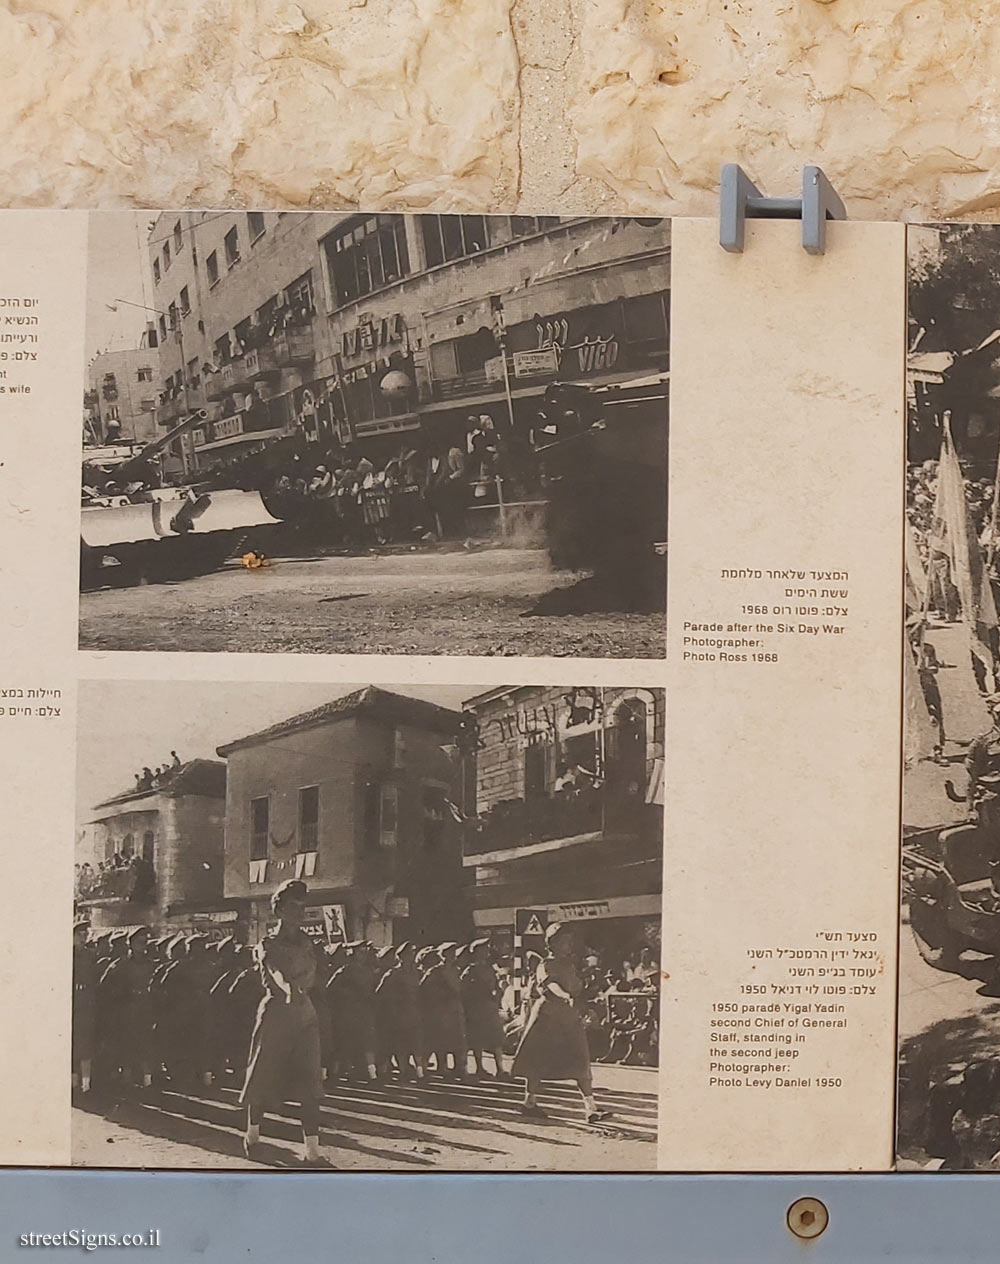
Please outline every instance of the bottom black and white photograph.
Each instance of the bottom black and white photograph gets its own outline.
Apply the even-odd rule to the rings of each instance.
[[[80,682],[73,926],[72,1065],[72,1163],[85,1167],[572,1171],[651,1171],[656,1168],[665,700],[663,689],[588,686],[348,685],[291,682],[94,680]]]

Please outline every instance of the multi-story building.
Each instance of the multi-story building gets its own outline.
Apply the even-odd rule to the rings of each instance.
[[[159,386],[158,347],[144,336],[140,348],[99,352],[91,360],[87,369],[87,386],[84,399],[86,423],[85,438],[90,444],[147,443],[159,437],[156,409]]]
[[[161,213],[150,233],[149,248],[162,353],[160,424],[170,427],[189,409],[206,408],[208,421],[174,443],[186,471],[254,451],[281,435],[358,444],[374,456],[393,450],[419,432],[432,444],[463,429],[468,414],[532,425],[546,388],[556,381],[601,385],[666,372],[668,355],[669,225],[663,220],[561,219],[556,217],[240,212]]]
[[[461,713],[423,701],[368,687],[218,748],[227,761],[225,896],[248,904],[251,937],[258,940],[272,920],[269,897],[287,878],[302,878],[309,888],[309,929],[335,937],[365,938],[381,946],[407,939],[430,943],[469,935],[473,923],[464,890],[458,807],[460,769],[452,750],[462,723]]]
[[[665,695],[661,689],[529,686],[496,688],[471,699],[464,705],[477,722],[475,732],[464,744],[464,864],[474,876],[474,922],[505,952],[530,922],[537,934],[553,921],[580,923],[588,946],[621,957],[658,944],[661,912],[663,836],[663,774]]]
[[[138,780],[136,787],[97,804],[77,846],[77,903],[96,929],[148,925],[158,934],[210,925],[229,927],[237,921],[236,908],[223,902],[223,859],[226,767],[220,761],[196,759],[171,770],[148,785]]]

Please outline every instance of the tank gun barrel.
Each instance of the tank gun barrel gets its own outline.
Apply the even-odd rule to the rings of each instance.
[[[120,481],[127,482],[130,472],[157,455],[174,440],[206,419],[208,412],[204,409],[198,409],[189,413],[181,422],[159,438],[146,445],[135,455],[118,468],[117,477]]]

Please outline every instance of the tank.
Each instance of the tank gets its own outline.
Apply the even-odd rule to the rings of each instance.
[[[160,487],[155,462],[159,453],[179,435],[204,419],[204,411],[197,411],[159,440],[137,451],[129,448],[83,449],[81,528],[81,587],[85,589],[178,579],[215,570],[239,549],[261,548],[280,521],[265,505],[259,491],[230,488],[205,490],[196,484],[176,487]],[[103,486],[93,486],[98,476]]]
[[[610,386],[593,388],[571,384],[555,384],[546,390],[542,434],[536,438],[536,451],[544,465],[550,495],[545,527],[548,550],[554,567],[588,570],[624,605],[657,609],[664,601],[666,574],[668,433],[668,380],[666,374],[657,374]]]

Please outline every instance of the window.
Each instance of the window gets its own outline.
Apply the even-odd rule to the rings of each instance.
[[[208,256],[206,260],[206,269],[210,287],[214,286],[219,281],[219,274],[218,257],[216,251],[212,251]]]
[[[409,274],[410,270],[404,217],[396,215],[378,215],[353,218],[337,228],[323,243],[336,304],[340,306],[392,283]]]
[[[299,789],[298,802],[299,828],[299,852],[317,851],[318,846],[319,800],[319,788],[315,786]]]
[[[635,346],[644,344],[647,351],[666,350],[668,343],[668,310],[669,296],[663,292],[657,294],[637,296],[623,301],[623,316],[624,334],[627,341]]]
[[[171,262],[171,253],[169,241],[164,241],[162,249],[162,259],[164,272],[169,269]]]
[[[295,308],[302,308],[312,313],[314,307],[312,277],[312,271],[310,270],[300,276],[288,286],[286,291],[289,305]]]
[[[220,364],[225,364],[229,363],[232,357],[230,336],[228,332],[218,338],[214,344],[217,358]]]
[[[251,798],[250,805],[251,829],[251,841],[250,860],[267,860],[270,829],[269,806],[269,797]]]
[[[548,758],[548,746],[539,744],[527,747],[524,752],[524,797],[526,801],[546,797],[548,790],[547,778]]]
[[[450,816],[446,792],[438,786],[423,786],[422,805],[423,846],[426,851],[439,851],[445,841],[447,826]]]
[[[159,320],[159,325],[160,341],[162,342],[166,340],[167,332],[166,318],[164,315],[160,315]]]
[[[511,216],[510,221],[511,237],[516,238],[534,234],[556,226],[560,223],[560,218],[554,216],[542,217],[520,216]]]
[[[154,862],[154,853],[155,843],[153,831],[146,831],[143,836],[142,849],[142,859],[152,866]]]
[[[173,232],[174,250],[176,254],[181,251],[183,244],[183,238],[181,224],[179,220],[174,224]]]
[[[140,411],[146,413],[150,413],[155,410],[156,402],[154,398],[145,398],[140,400]]]
[[[107,421],[116,422],[119,420],[119,410],[117,405],[112,405],[106,410],[105,417]]]
[[[147,382],[153,380],[153,371],[151,367],[140,367],[137,372],[137,382]]]
[[[134,841],[133,836],[130,832],[123,837],[119,850],[124,857],[131,857],[134,849]]]
[[[189,292],[187,285],[181,289],[179,297],[180,310],[182,316],[187,316],[191,312]]]
[[[381,784],[379,806],[379,847],[385,849],[391,849],[397,847],[398,835],[398,788],[396,784],[388,782]]]
[[[224,248],[227,267],[231,268],[240,261],[240,257],[237,228],[235,226],[225,234],[224,243]]]
[[[482,216],[426,215],[419,217],[428,267],[432,267],[480,252],[489,246],[489,240],[486,219]]]
[[[646,703],[640,698],[626,698],[615,709],[607,735],[607,779],[609,786],[629,797],[637,797],[644,793],[646,784],[647,721]]]
[[[161,278],[161,270],[159,258],[154,258],[152,262],[152,266],[154,282],[158,284]]]
[[[263,212],[248,212],[247,216],[248,226],[248,232],[252,244],[263,235],[265,231],[265,220]]]
[[[398,822],[398,786],[394,783],[371,780],[365,783],[365,844],[370,850],[395,848],[397,844]]]
[[[171,302],[168,307],[168,318],[169,328],[173,331],[177,331],[179,322],[178,317],[178,308],[176,302]]]

